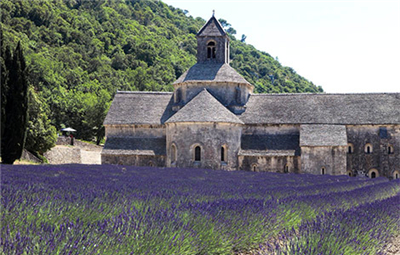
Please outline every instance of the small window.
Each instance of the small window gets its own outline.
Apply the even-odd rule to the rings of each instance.
[[[371,178],[375,178],[379,177],[379,173],[377,169],[371,169],[368,174],[369,177]]]
[[[226,161],[226,150],[225,146],[222,146],[221,149],[221,161],[224,162]]]
[[[213,58],[214,60],[216,57],[216,49],[215,42],[212,41],[207,44],[207,58],[209,59]]]
[[[347,175],[350,177],[354,176],[353,175],[352,171],[350,169],[348,172],[347,170]]]
[[[394,147],[391,145],[389,145],[388,148],[388,154],[394,154]]]
[[[393,179],[399,179],[400,177],[399,171],[395,171],[393,174]]]
[[[353,154],[354,152],[354,148],[353,144],[349,143],[348,146],[348,154]]]
[[[175,163],[177,159],[177,150],[175,144],[172,144],[171,147],[171,163]]]
[[[321,174],[324,175],[326,174],[326,171],[325,167],[322,167],[321,170]]]
[[[373,152],[373,148],[371,144],[367,143],[365,146],[365,153],[367,154],[371,154]]]
[[[196,146],[195,149],[195,161],[201,161],[201,148],[200,146]]]
[[[155,167],[155,165],[151,160],[148,165],[150,166],[148,167]]]
[[[251,169],[253,172],[257,172],[258,171],[257,166],[257,164],[252,164],[251,167]]]

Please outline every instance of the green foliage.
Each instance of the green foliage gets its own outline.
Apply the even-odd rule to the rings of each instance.
[[[69,0],[48,1],[36,0],[3,0],[0,4],[2,11],[1,21],[4,31],[5,45],[15,45],[19,40],[23,45],[29,71],[29,80],[48,110],[48,117],[58,130],[63,125],[72,127],[77,130],[77,138],[101,140],[102,123],[110,102],[117,90],[173,91],[172,83],[196,62],[196,52],[197,44],[195,34],[204,24],[206,20],[186,16],[187,12],[167,5],[161,1],[134,0],[120,1],[91,1]],[[291,68],[283,67],[268,54],[257,50],[252,46],[245,43],[244,36],[240,41],[231,36],[231,50],[232,66],[251,83],[256,86],[256,93],[287,92],[321,92],[322,88],[318,87],[295,73]],[[221,20],[232,35],[236,32],[226,20]],[[95,102],[100,102],[101,106],[98,110]],[[274,76],[273,84],[270,75]]]
[[[50,149],[55,145],[57,138],[57,132],[55,127],[51,125],[50,121],[47,116],[48,112],[43,109],[44,105],[36,92],[30,86],[29,91],[29,108],[28,113],[29,117],[27,134],[26,139],[25,149],[34,153],[38,156],[38,154],[43,155],[43,153]]]
[[[28,114],[28,83],[26,73],[26,65],[21,45],[19,42],[11,58],[11,53],[9,48],[1,49],[2,66],[2,70],[5,74],[4,78],[2,77],[1,90],[5,92],[1,95],[4,97],[4,103],[2,102],[1,116],[2,120],[1,153],[2,159],[2,163],[9,164],[13,164],[15,160],[20,159],[24,147],[26,135]]]

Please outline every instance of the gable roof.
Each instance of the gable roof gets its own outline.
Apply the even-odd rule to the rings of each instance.
[[[225,36],[226,34],[226,33],[219,21],[213,15],[203,27],[201,28],[197,34],[197,36]]]
[[[104,125],[121,124],[151,124],[153,125],[162,124],[175,113],[172,110],[173,99],[172,98],[173,93],[167,92],[117,92],[107,115],[104,121]]]
[[[301,125],[300,130],[300,146],[347,146],[347,140],[346,127],[343,125]]]
[[[400,124],[400,93],[367,93],[363,94],[252,94],[249,99],[246,105],[246,111],[238,117],[246,124],[259,124],[263,123],[276,124],[340,124],[344,125],[393,124]]]
[[[243,122],[235,115],[231,112],[225,107],[214,97],[205,89],[204,89],[166,122],[166,123],[185,122],[215,122],[236,123],[243,124]]]
[[[177,84],[187,82],[199,82],[197,81],[206,82],[222,82],[226,83],[230,82],[251,85],[248,81],[244,79],[241,75],[227,63],[223,64],[211,63],[197,63],[179,77],[173,84]]]

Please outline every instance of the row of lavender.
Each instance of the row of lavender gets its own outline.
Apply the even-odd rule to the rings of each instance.
[[[399,202],[400,182],[383,179],[361,179],[344,176],[326,176],[241,172],[232,172],[192,169],[165,169],[112,166],[91,166],[74,165],[70,166],[2,166],[1,173],[1,252],[8,254],[117,254],[230,254],[234,251],[242,251],[259,247],[258,252],[268,254],[274,252],[284,254],[329,254],[325,251],[338,251],[331,254],[375,254],[382,249],[390,236],[400,232]]]

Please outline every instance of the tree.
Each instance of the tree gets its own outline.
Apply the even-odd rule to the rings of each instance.
[[[15,50],[11,61],[7,60],[8,56],[7,49],[2,57],[5,63],[4,67],[8,73],[8,79],[3,86],[8,90],[6,96],[6,101],[2,110],[5,114],[2,116],[4,123],[4,132],[2,129],[1,145],[2,163],[9,164],[13,164],[15,160],[20,158],[23,150],[26,136],[28,111],[28,84],[26,72],[26,66],[21,45],[19,41]]]
[[[37,93],[36,93],[31,86],[29,89],[29,108],[28,113],[29,117],[27,134],[25,148],[29,151],[36,155],[38,154],[43,155],[43,153],[47,151],[52,148],[55,144],[57,139],[57,132],[55,127],[51,125],[50,121],[47,116],[46,112],[43,108],[44,103],[40,99]]]
[[[245,41],[247,38],[248,37],[244,34],[242,34],[240,42],[241,41],[243,43],[245,43]]]

